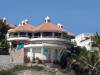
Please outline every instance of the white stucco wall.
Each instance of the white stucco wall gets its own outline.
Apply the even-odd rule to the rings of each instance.
[[[91,38],[92,35],[93,37],[93,34],[87,33],[83,33],[81,34],[76,36],[74,40],[75,41],[77,46],[86,47],[88,51],[89,50],[92,50],[92,46],[91,41],[92,43]],[[86,38],[90,38],[86,40],[85,41]]]

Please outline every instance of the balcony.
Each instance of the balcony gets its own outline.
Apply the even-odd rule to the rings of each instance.
[[[44,43],[40,44],[30,44],[24,45],[24,48],[31,48],[29,47],[36,48],[40,48],[38,47],[42,48],[40,47],[46,47],[59,48],[66,48],[66,46],[59,44],[55,44],[47,43]]]
[[[23,32],[19,32],[17,33],[16,31],[15,33],[10,33],[8,38],[7,36],[7,38],[8,41],[11,41],[16,40],[14,41],[18,40],[22,40],[33,41],[54,41],[54,42],[58,41],[68,43],[69,42],[70,43],[71,42],[69,37],[66,36],[68,35],[65,36],[61,33],[59,33],[55,32],[57,33],[51,32],[43,32],[39,33],[41,32],[37,33],[29,33],[25,32],[27,33]],[[66,39],[66,37],[67,37],[67,38]]]
[[[32,41],[58,41],[65,42],[69,42],[71,41],[64,38],[54,36],[56,37],[35,37],[37,36],[33,37],[29,40]]]
[[[6,39],[9,41],[14,41],[17,40],[15,41],[20,40],[29,40],[29,37],[23,36],[17,37],[19,36],[10,36],[10,37]]]

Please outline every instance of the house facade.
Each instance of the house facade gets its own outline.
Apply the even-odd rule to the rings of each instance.
[[[95,35],[94,34],[88,33],[83,33],[78,35],[74,38],[76,39],[73,39],[74,43],[75,41],[77,46],[86,47],[87,50],[91,51],[98,50],[98,48],[97,47],[93,47],[92,44],[92,42],[91,37]]]
[[[8,42],[9,40],[10,46],[9,52],[12,59],[12,62],[19,63],[24,63],[24,57],[27,56],[29,57],[32,62],[33,57],[34,58],[38,58],[37,57],[42,60],[48,60],[50,59],[52,61],[59,60],[61,55],[61,53],[63,50],[67,50],[67,48],[69,48],[71,43],[71,39],[75,36],[73,34],[63,29],[62,25],[60,24],[57,25],[57,26],[51,23],[51,19],[48,17],[46,17],[45,20],[45,22],[37,27],[32,26],[34,25],[29,24],[27,19],[21,22],[21,24],[19,24],[16,28],[8,30],[7,37]]]

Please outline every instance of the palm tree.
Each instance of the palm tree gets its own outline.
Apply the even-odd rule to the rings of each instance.
[[[94,47],[98,47],[100,51],[100,36],[96,31],[96,34],[95,35],[91,37],[92,43],[93,48]]]
[[[86,51],[89,52],[85,55],[81,56],[80,55],[78,59],[75,60],[78,60],[74,63],[77,64],[81,67],[79,68],[81,68],[85,70],[88,70],[88,75],[96,75],[100,75],[100,71],[99,72],[100,68],[100,57],[98,52],[96,51],[92,52]],[[99,73],[99,74],[98,74],[98,73]]]
[[[5,21],[2,19],[0,19],[0,55],[3,55],[8,54],[9,44],[5,37],[6,37],[6,33],[7,33],[9,27],[6,25],[6,21]]]
[[[9,28],[6,24],[7,23],[2,20],[4,19],[0,19],[0,40],[5,39],[6,34]]]

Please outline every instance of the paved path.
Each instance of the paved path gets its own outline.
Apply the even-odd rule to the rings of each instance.
[[[57,72],[50,71],[40,70],[42,71],[34,70],[23,70],[25,71],[20,71],[13,74],[16,75],[67,75],[65,74],[60,73],[62,72],[57,73]]]

